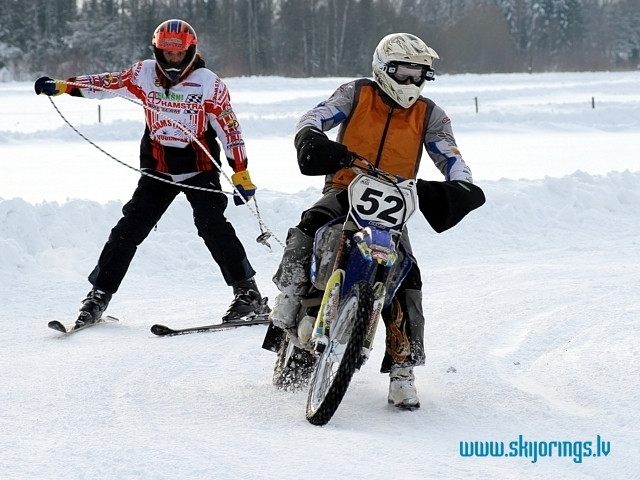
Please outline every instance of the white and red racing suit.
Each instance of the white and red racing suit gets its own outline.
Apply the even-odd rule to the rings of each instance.
[[[220,185],[220,142],[231,168],[236,172],[246,170],[247,159],[240,126],[231,106],[229,93],[225,84],[215,73],[204,67],[204,62],[198,56],[192,70],[175,83],[169,83],[152,59],[138,62],[122,72],[79,76],[66,81],[78,84],[68,94],[96,99],[111,98],[117,94],[139,99],[146,107],[144,112],[146,124],[140,147],[140,163],[143,173],[131,198],[122,208],[123,216],[114,227],[89,278],[93,287],[114,294],[121,284],[138,247],[151,231],[177,195],[183,192],[192,208],[194,223],[228,285],[234,285],[254,276],[255,272],[233,227],[224,214],[228,201]],[[200,145],[186,133],[185,129],[198,139]]]
[[[74,89],[71,94],[80,95],[86,98],[100,99],[113,97],[117,94],[140,100],[148,108],[144,110],[146,125],[141,147],[141,168],[153,170],[171,175],[178,181],[201,172],[219,168],[212,163],[209,157],[185,132],[185,127],[219,163],[219,147],[214,138],[219,139],[230,166],[236,172],[247,168],[247,158],[240,126],[231,105],[229,92],[224,82],[212,71],[204,67],[204,62],[198,58],[192,71],[178,82],[167,88],[167,81],[157,68],[155,60],[146,60],[138,62],[122,72],[79,76],[68,80],[87,86]],[[175,122],[184,127],[179,128]]]

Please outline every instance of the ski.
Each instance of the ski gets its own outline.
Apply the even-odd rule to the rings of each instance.
[[[76,327],[75,322],[67,324],[63,324],[63,323],[57,320],[50,321],[48,324],[48,327],[60,332],[64,334],[71,334],[90,327],[103,324],[115,323],[120,321],[116,318],[108,315],[102,317],[98,322],[84,325],[80,327]]]
[[[268,314],[259,314],[244,320],[237,320],[223,323],[208,325],[175,329],[159,324],[155,324],[151,326],[151,332],[158,336],[171,336],[195,333],[218,331],[228,330],[244,326],[262,325],[266,325],[270,324]]]

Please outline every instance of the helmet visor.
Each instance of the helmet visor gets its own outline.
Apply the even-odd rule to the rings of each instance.
[[[174,51],[186,51],[192,45],[196,45],[197,42],[195,36],[187,32],[172,32],[162,31],[157,33],[157,37],[155,40],[155,47],[161,50]]]
[[[400,84],[406,84],[407,80],[415,85],[419,86],[426,80],[434,80],[435,73],[431,66],[411,63],[389,62],[386,67],[386,70],[390,77]]]

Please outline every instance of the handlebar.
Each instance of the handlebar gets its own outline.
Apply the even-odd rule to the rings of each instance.
[[[378,168],[370,161],[365,157],[354,152],[350,152],[352,156],[352,162],[351,167],[357,172],[366,173],[375,177],[384,179],[392,183],[396,184],[405,180],[404,178],[390,173]]]

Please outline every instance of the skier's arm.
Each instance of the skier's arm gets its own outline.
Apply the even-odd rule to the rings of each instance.
[[[231,178],[237,193],[234,192],[234,205],[241,205],[251,199],[255,194],[256,186],[253,184],[247,168],[248,162],[245,146],[240,126],[231,104],[229,91],[223,81],[218,77],[214,75],[213,91],[210,97],[205,100],[205,111],[209,122],[215,130],[224,150],[228,162],[234,173]]]
[[[241,128],[230,102],[230,94],[224,82],[216,76],[214,80],[213,90],[210,96],[205,99],[205,111],[209,122],[216,132],[217,136],[221,143],[228,162],[234,172],[240,172],[246,170],[248,165],[245,145],[242,134]]]
[[[84,75],[68,78],[64,80],[42,77],[36,80],[34,87],[37,94],[43,94],[51,96],[59,95],[65,93],[73,96],[96,99],[112,98],[121,95],[142,98],[143,96],[139,87],[132,82],[132,78],[140,71],[143,62],[138,62],[123,72],[107,73]]]
[[[42,76],[35,81],[34,86],[35,93],[38,95],[43,94],[49,96],[56,96],[60,95],[64,93],[71,93],[71,86],[66,83],[66,81],[62,80],[53,79],[47,76]]]

